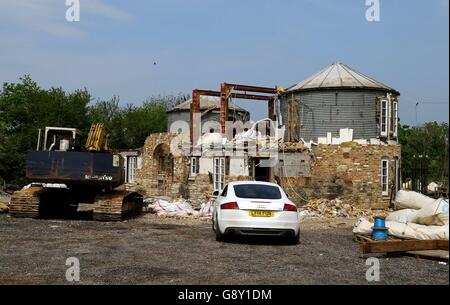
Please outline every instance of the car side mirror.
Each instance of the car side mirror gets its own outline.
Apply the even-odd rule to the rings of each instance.
[[[219,191],[214,191],[213,194],[213,196],[219,196]]]
[[[286,194],[287,198],[290,198],[290,195],[288,194]]]

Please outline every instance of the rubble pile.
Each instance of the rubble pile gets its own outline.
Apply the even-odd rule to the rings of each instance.
[[[375,216],[386,216],[387,212],[383,210],[377,210],[363,209],[357,208],[345,201],[341,199],[328,199],[323,198],[319,199],[312,199],[304,206],[300,208],[300,217],[314,217],[337,218],[341,217],[344,218],[349,218],[366,217],[373,220]]]

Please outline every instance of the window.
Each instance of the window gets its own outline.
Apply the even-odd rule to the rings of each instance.
[[[213,177],[214,191],[220,191],[224,188],[225,172],[225,158],[223,157],[213,158]]]
[[[398,131],[398,103],[399,102],[395,101],[393,103],[393,136],[396,137],[397,137]]]
[[[195,157],[193,157],[191,158],[190,169],[190,177],[195,177],[199,172],[199,158]]]
[[[133,183],[135,179],[135,172],[137,157],[133,156],[128,156],[127,159],[127,183]]]
[[[238,198],[259,199],[280,199],[282,198],[280,190],[278,187],[274,186],[258,184],[244,184],[240,185],[235,185],[234,188],[235,193]]]
[[[388,135],[388,101],[386,100],[381,100],[380,119],[380,135],[384,137],[387,137]]]
[[[384,196],[388,196],[389,194],[388,182],[389,170],[389,162],[387,159],[383,159],[382,161],[381,159],[381,181],[382,195]]]

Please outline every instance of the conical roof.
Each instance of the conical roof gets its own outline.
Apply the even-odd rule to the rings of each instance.
[[[347,88],[359,88],[376,89],[393,92],[399,95],[399,92],[392,88],[361,73],[340,62],[331,65],[325,68],[320,71],[286,90],[287,92],[317,89]]]

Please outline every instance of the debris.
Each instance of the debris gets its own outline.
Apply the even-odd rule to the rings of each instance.
[[[5,204],[1,202],[0,203],[0,213],[7,213],[9,211],[9,207]]]
[[[383,210],[360,209],[348,203],[341,199],[333,199],[331,200],[323,198],[321,199],[313,199],[309,201],[306,205],[300,208],[300,217],[314,217],[337,218],[348,218],[367,217],[373,220],[375,216],[386,216],[387,212]]]

